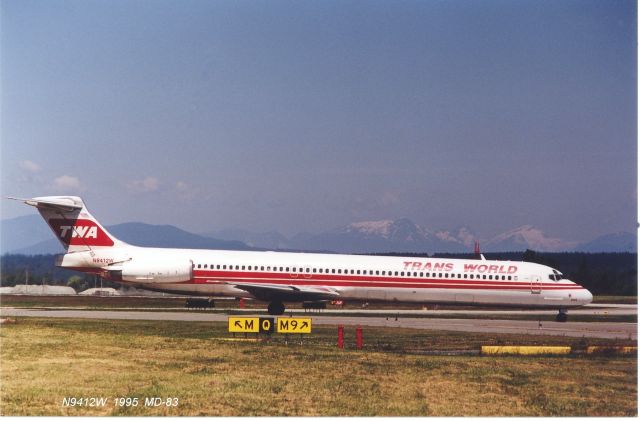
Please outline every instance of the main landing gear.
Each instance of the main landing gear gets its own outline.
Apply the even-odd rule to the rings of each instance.
[[[568,313],[566,309],[559,309],[559,312],[555,318],[556,322],[566,322],[568,318]]]
[[[280,315],[284,314],[285,310],[285,307],[283,303],[278,301],[274,301],[270,302],[267,309],[268,309],[268,313],[271,315]]]

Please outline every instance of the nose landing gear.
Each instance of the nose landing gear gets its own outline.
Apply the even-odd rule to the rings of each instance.
[[[557,323],[558,322],[566,322],[568,318],[568,313],[566,309],[559,309],[559,311],[555,319]]]
[[[273,301],[269,303],[267,310],[268,310],[268,314],[273,315],[280,315],[284,314],[285,310],[285,307],[283,303],[278,301]]]

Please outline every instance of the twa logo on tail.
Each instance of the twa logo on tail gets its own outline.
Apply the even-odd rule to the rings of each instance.
[[[77,226],[72,231],[73,226],[60,226],[61,232],[59,236],[62,238],[65,238],[67,234],[67,231],[71,230],[71,234],[72,238],[92,238],[97,239],[97,226],[90,227],[88,226]]]
[[[63,243],[67,245],[105,246],[113,246],[114,242],[94,221],[86,219],[67,220],[63,219],[49,219],[50,226]]]

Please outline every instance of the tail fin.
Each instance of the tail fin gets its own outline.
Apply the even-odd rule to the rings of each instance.
[[[74,196],[49,196],[29,199],[13,199],[22,201],[27,204],[36,207],[65,249],[68,253],[113,247],[125,244],[109,234],[87,210],[81,198]]]

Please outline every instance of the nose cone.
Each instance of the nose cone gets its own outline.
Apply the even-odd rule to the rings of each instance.
[[[591,303],[593,299],[593,295],[586,289],[584,288],[580,290],[579,291],[577,295],[578,302],[582,305],[590,304]]]

